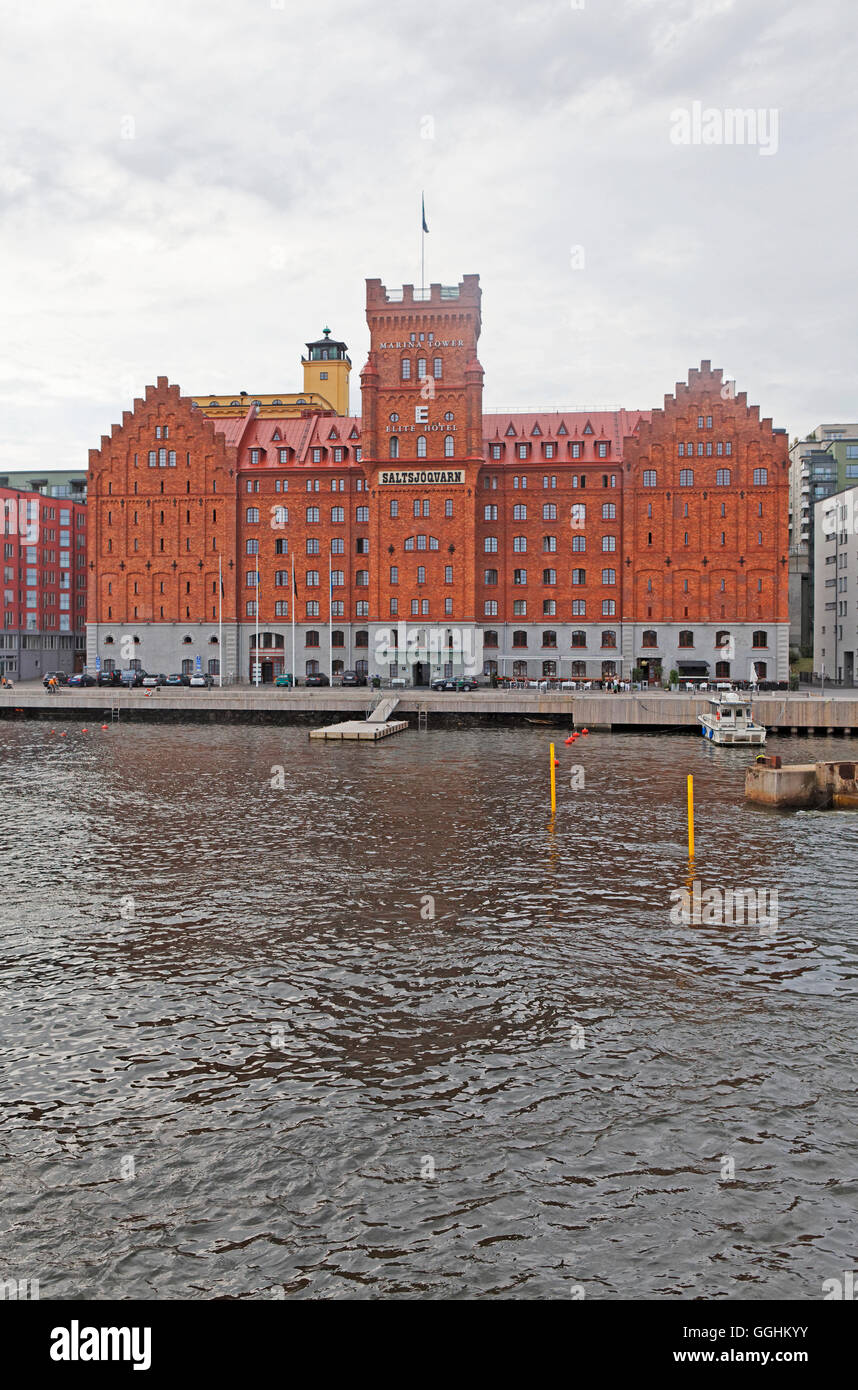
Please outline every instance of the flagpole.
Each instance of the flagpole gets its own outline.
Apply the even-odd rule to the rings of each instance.
[[[296,600],[295,581],[294,558],[294,549],[291,559],[292,585],[291,603],[292,621],[292,666],[293,688],[297,687],[297,675],[295,661],[295,612]]]
[[[332,657],[332,649],[333,617],[332,610],[333,606],[332,591],[332,561],[329,553],[329,674],[329,684],[333,686]]]
[[[259,684],[260,662],[259,631],[260,581],[260,575],[257,570],[256,595],[255,614],[256,624],[255,622],[256,633],[254,672],[253,683],[257,688]]]
[[[421,196],[421,291],[425,290],[425,195],[422,191]]]
[[[223,643],[222,618],[223,585],[222,578],[222,559],[219,551],[219,604],[218,627],[219,663],[219,688],[222,689]]]

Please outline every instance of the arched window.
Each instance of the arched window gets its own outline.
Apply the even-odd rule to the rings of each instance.
[[[367,630],[358,630],[355,635],[355,647],[368,647],[369,643],[369,635]]]
[[[445,457],[454,457],[454,437],[450,435],[445,436],[444,451]]]
[[[333,630],[331,634],[331,643],[332,647],[342,647],[345,645],[344,640],[344,633],[340,630]]]
[[[766,648],[768,645],[768,636],[766,630],[758,630],[753,633],[752,642],[753,647],[758,648]],[[758,667],[759,670],[759,663],[757,663]]]
[[[512,641],[513,648],[526,648],[528,644],[527,641],[527,633],[523,630],[517,630],[513,632]]]
[[[306,632],[305,642],[305,646],[310,647],[319,647],[319,632],[314,630],[310,630]]]
[[[722,678],[726,679],[730,677],[730,661],[720,661],[716,663],[715,670],[716,678]]]
[[[557,671],[556,669],[557,665],[556,661],[552,660],[545,660],[542,664],[542,674],[544,678],[556,677]]]
[[[496,648],[498,645],[498,634],[496,630],[485,630],[483,634],[483,642],[484,648],[489,647]]]
[[[344,668],[344,662],[340,659],[336,659],[332,661],[332,675],[342,675]]]
[[[305,673],[307,676],[319,674],[319,664],[318,660],[312,659],[305,662]]]
[[[616,662],[612,660],[604,660],[601,665],[601,670],[602,678],[605,679],[615,678],[617,674],[616,667]]]
[[[756,671],[757,679],[762,680],[766,679],[767,675],[767,663],[763,661],[757,661],[753,663]]]
[[[716,648],[719,648],[728,644],[730,640],[730,632],[727,630],[720,630],[716,632],[715,643]]]
[[[389,450],[389,457],[392,459],[399,459],[399,441],[396,435],[390,437]]]
[[[682,487],[691,487],[694,483],[694,473],[692,469],[681,469],[679,477],[679,485]]]
[[[402,380],[408,380],[411,376],[411,363],[410,358],[404,356],[401,360],[401,376]]]
[[[426,377],[426,357],[418,357],[417,362],[417,376],[419,380]]]
[[[517,678],[523,678],[527,677],[527,660],[520,660],[513,663],[513,675]]]
[[[603,630],[601,634],[601,644],[602,648],[617,648],[616,630]]]
[[[417,439],[417,458],[426,458],[427,444],[426,437],[421,435]]]
[[[694,646],[694,642],[693,631],[689,630],[681,630],[679,634],[678,645],[681,648],[690,648]]]
[[[586,633],[582,630],[574,630],[571,635],[571,647],[576,648],[582,648],[586,647]]]
[[[586,676],[586,662],[584,661],[576,660],[571,663],[571,674],[573,677],[582,678]]]
[[[653,648],[658,646],[656,630],[645,630],[642,635],[641,646],[647,648]]]

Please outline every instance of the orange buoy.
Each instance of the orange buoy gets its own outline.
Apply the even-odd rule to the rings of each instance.
[[[564,742],[567,746],[574,742],[574,735],[571,735],[565,739]]]
[[[588,735],[589,734],[589,730],[585,728],[580,732],[584,735]]]
[[[83,728],[81,732],[85,734],[88,733],[88,729],[87,728]]]
[[[61,737],[67,737],[67,733],[64,731],[61,735]]]
[[[105,731],[109,728],[108,727],[105,723],[101,727],[102,730]]]

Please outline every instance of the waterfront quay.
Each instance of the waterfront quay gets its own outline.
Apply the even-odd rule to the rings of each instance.
[[[361,719],[367,714],[377,693],[365,688],[314,688],[235,685],[222,689],[181,689],[63,688],[52,695],[37,681],[0,691],[0,718],[89,719],[93,721],[211,722],[324,724],[326,720]],[[415,688],[392,693],[398,697],[394,717],[416,727],[466,727],[472,725],[539,725],[589,729],[595,732],[683,732],[699,735],[698,715],[708,710],[708,696],[654,690],[612,694],[606,692],[580,693],[484,689],[468,692],[438,692]],[[849,736],[858,729],[858,691],[828,693],[772,692],[753,697],[754,716],[772,733],[837,733]]]

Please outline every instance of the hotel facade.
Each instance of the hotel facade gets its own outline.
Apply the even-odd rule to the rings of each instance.
[[[478,345],[481,323],[479,278],[471,274],[455,286],[387,291],[379,279],[367,281],[368,358],[361,374],[362,415],[349,415],[347,346],[326,334],[307,347],[304,396],[188,396],[161,377],[90,454],[87,662],[165,672],[199,669],[247,682],[258,658],[262,680],[348,669],[425,684],[434,676],[474,669],[505,676],[611,679],[639,672],[654,685],[670,674],[784,681],[788,674],[788,438],[704,361],[656,409],[485,415]]]

